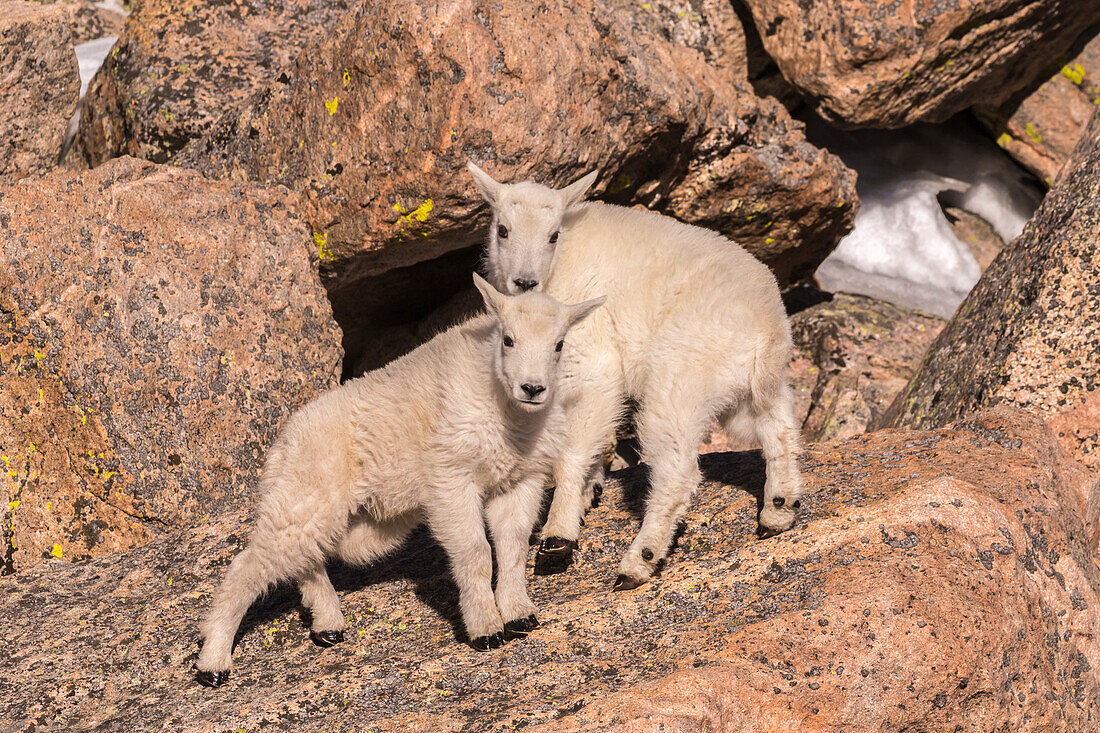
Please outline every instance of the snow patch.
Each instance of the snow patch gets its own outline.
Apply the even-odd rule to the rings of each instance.
[[[74,46],[77,57],[81,82],[80,99],[82,100],[87,90],[89,83],[101,66],[117,39],[117,35],[101,38]]]
[[[939,125],[923,124],[892,131],[867,130],[840,132],[819,121],[808,121],[807,132],[810,140],[836,154],[858,174],[857,191],[862,203],[853,228],[816,272],[821,288],[865,295],[949,318],[980,276],[980,267],[968,247],[954,235],[940,202],[968,211],[986,220],[1006,243],[1014,239],[1037,208],[1041,195],[1032,178],[1003,153],[987,136],[965,121],[955,120]]]
[[[91,81],[101,66],[117,40],[117,36],[110,36],[97,39],[76,45],[74,49],[77,56],[81,85],[77,107],[67,126],[66,134],[62,149],[62,159],[67,154],[77,134],[84,97]]]

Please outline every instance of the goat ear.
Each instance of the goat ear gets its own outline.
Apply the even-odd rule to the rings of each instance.
[[[569,327],[571,328],[591,314],[594,310],[604,304],[606,300],[606,295],[574,305],[568,306],[568,316]]]
[[[495,206],[499,198],[499,194],[502,184],[496,181],[478,166],[471,161],[467,161],[467,168],[482,196],[491,206]]]
[[[499,316],[505,300],[506,296],[497,291],[491,284],[475,272],[473,275],[473,280],[475,285],[481,293],[488,311],[492,314]]]
[[[563,209],[568,209],[580,202],[598,177],[598,171],[592,171],[580,179],[558,191],[562,203]]]

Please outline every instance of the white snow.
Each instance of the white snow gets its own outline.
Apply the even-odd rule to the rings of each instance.
[[[817,281],[824,290],[857,293],[949,317],[980,276],[980,267],[969,250],[953,233],[940,202],[969,211],[987,221],[1007,243],[1017,236],[1038,205],[1040,194],[1034,183],[988,137],[965,122],[954,121],[939,125],[924,124],[893,131],[872,130],[841,132],[827,128],[823,123],[812,121],[808,124],[809,139],[841,157],[858,174],[857,189],[861,202],[854,229],[816,271]]]
[[[78,103],[75,111],[67,126],[66,134],[62,149],[62,159],[66,154],[74,141],[77,131],[84,97],[91,80],[99,69],[117,39],[117,35],[97,39],[74,46],[77,58],[81,83]]]
[[[92,78],[98,70],[117,39],[117,35],[93,40],[75,46],[81,81],[80,99],[82,99]]]

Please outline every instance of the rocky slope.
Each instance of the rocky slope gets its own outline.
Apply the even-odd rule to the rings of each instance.
[[[333,384],[340,370],[340,335],[310,256],[309,232],[286,212],[285,193],[210,182],[195,174],[124,157],[82,175],[59,173],[27,185],[0,188],[0,407],[0,458],[3,462],[5,498],[1,511],[4,571],[32,566],[52,556],[82,560],[144,543],[164,529],[191,523],[230,507],[247,505],[264,453],[289,411]]]
[[[492,654],[473,653],[456,632],[456,595],[441,551],[422,534],[390,561],[368,570],[337,569],[337,586],[350,622],[347,642],[325,651],[310,644],[293,589],[280,589],[247,617],[228,685],[212,691],[192,682],[196,623],[219,576],[248,533],[238,514],[225,515],[154,541],[143,548],[77,565],[59,561],[0,579],[0,636],[10,655],[0,686],[0,715],[14,732],[39,729],[338,730],[673,730],[952,730],[1086,729],[1100,712],[1099,573],[1079,512],[1088,483],[1040,421],[1019,411],[983,415],[948,431],[889,431],[810,447],[803,462],[809,491],[804,521],[789,533],[762,542],[753,535],[764,467],[757,453],[705,456],[706,481],[689,514],[686,531],[661,578],[633,592],[611,593],[615,564],[636,526],[641,474],[625,471],[610,483],[603,505],[590,513],[577,563],[568,573],[530,579],[544,627]]]

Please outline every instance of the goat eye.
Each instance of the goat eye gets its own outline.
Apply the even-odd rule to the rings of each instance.
[[[564,341],[559,341],[556,345],[556,350],[557,352],[561,352],[563,348],[564,344]]]
[[[513,339],[509,336],[504,336],[503,343],[505,347],[513,347],[514,343]]]
[[[552,244],[556,243],[558,240],[559,232],[555,231],[549,238],[549,242]]]
[[[499,238],[503,239],[507,239],[509,233],[508,229],[505,225],[501,224],[502,225],[498,225],[497,233]]]

